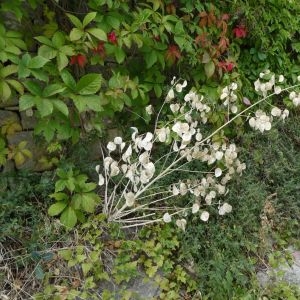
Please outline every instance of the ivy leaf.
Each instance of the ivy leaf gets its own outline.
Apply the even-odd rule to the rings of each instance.
[[[60,201],[56,203],[55,203],[50,206],[48,210],[48,214],[51,216],[55,216],[59,215],[67,206],[69,204],[65,201]]]
[[[81,95],[89,95],[94,94],[100,90],[102,78],[100,74],[91,73],[82,77],[77,84],[77,89],[76,87],[77,92]]]
[[[69,228],[73,228],[76,224],[77,222],[77,218],[76,213],[73,208],[69,206],[63,211],[61,215],[60,220],[62,224]]]

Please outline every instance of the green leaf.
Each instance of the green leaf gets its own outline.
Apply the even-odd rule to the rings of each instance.
[[[69,204],[65,201],[60,201],[56,203],[51,205],[48,210],[48,214],[51,216],[55,216],[59,215],[67,206]]]
[[[57,56],[57,62],[58,70],[61,72],[68,64],[69,63],[68,59],[66,55],[60,52],[59,52]]]
[[[92,269],[93,265],[92,263],[82,263],[81,265],[83,274],[84,274],[85,277],[91,269]]]
[[[12,74],[17,73],[18,69],[18,66],[14,65],[10,65],[6,66],[1,69],[0,70],[0,77],[4,78],[7,77]]]
[[[42,96],[43,92],[42,93],[42,88],[39,83],[32,81],[28,81],[24,82],[24,85],[29,92],[34,95],[38,96]]]
[[[59,100],[52,100],[54,107],[66,116],[70,115],[69,114],[69,111],[67,106],[63,101]]]
[[[53,36],[52,40],[53,46],[59,50],[59,48],[63,46],[65,42],[65,37],[63,33],[59,31],[57,31]]]
[[[77,90],[76,89],[76,83],[74,79],[70,73],[66,70],[64,70],[60,73],[61,75],[61,77],[63,81],[66,85],[67,87],[73,91]]]
[[[69,228],[73,228],[76,225],[77,221],[77,217],[75,212],[73,208],[71,207],[67,207],[63,212],[61,215],[60,220],[62,224]]]
[[[58,201],[67,200],[68,200],[68,195],[64,193],[60,192],[55,193],[51,194],[48,196]]]
[[[38,69],[43,67],[49,60],[42,56],[37,56],[33,58],[32,58],[28,64],[27,67],[31,69]]]
[[[82,77],[77,84],[77,88],[76,89],[79,94],[84,95],[89,95],[94,94],[100,90],[102,78],[100,74],[91,73]]]
[[[74,26],[80,29],[83,29],[83,26],[80,20],[76,17],[75,16],[68,13],[67,14],[67,15],[70,20],[73,24]]]
[[[45,274],[43,270],[41,265],[39,263],[34,270],[34,272],[36,279],[41,280],[43,280],[45,276]]]
[[[24,92],[24,88],[23,86],[19,81],[11,79],[7,79],[6,82],[15,89],[18,93],[22,95]]]
[[[83,25],[83,27],[85,27],[91,22],[94,20],[97,14],[97,12],[91,12],[87,14],[84,18],[82,23]]]
[[[70,56],[74,55],[74,51],[72,47],[70,46],[64,45],[66,46],[62,46],[59,50],[59,52],[64,54],[68,56]]]
[[[37,79],[41,81],[48,82],[48,78],[49,79],[47,74],[42,70],[44,69],[32,69],[30,70],[33,76]]]
[[[56,57],[56,56],[58,52],[57,50],[52,47],[46,45],[42,45],[38,50],[38,55],[43,57],[49,60],[50,60]]]
[[[53,106],[52,101],[51,101],[48,99],[36,98],[35,100],[37,108],[42,118],[51,114],[52,114],[53,110]]]
[[[0,81],[0,98],[2,101],[6,101],[10,98],[11,94],[11,90],[8,84],[4,81]]]
[[[208,78],[212,77],[213,73],[214,75],[215,69],[215,63],[214,65],[213,61],[209,61],[211,62],[206,63],[204,66],[205,73],[207,77]]]
[[[80,39],[84,34],[85,33],[81,30],[77,28],[73,28],[70,33],[70,40],[72,41],[76,41]]]
[[[73,254],[72,250],[68,249],[62,249],[64,250],[59,250],[58,254],[65,260],[67,261],[71,259],[72,258],[72,254]]]
[[[144,57],[146,62],[146,67],[149,69],[150,68],[156,63],[157,59],[156,53],[155,51],[151,51],[151,52],[146,53]]]
[[[42,94],[43,97],[49,97],[62,92],[67,88],[61,86],[60,84],[52,84],[47,86],[46,86]]]
[[[72,98],[77,109],[79,113],[89,110],[97,111],[101,111],[103,110],[101,102],[100,96],[96,95],[89,95],[85,96],[77,95],[72,95],[71,99]]]
[[[115,56],[118,63],[121,64],[124,60],[126,56],[126,55],[122,48],[117,47],[115,51]]]
[[[115,29],[118,29],[120,26],[120,22],[118,18],[116,17],[111,16],[107,16],[107,23],[112,27]]]
[[[181,50],[185,48],[185,45],[187,42],[185,38],[186,37],[180,36],[174,36],[174,41],[177,43]]]
[[[44,44],[48,46],[52,47],[52,42],[47,37],[43,36],[39,36],[34,38],[42,44]]]
[[[35,100],[34,102],[35,97],[31,95],[26,94],[20,97],[19,106],[19,110],[22,111],[26,110],[34,106],[35,104]]]
[[[99,40],[103,41],[107,41],[107,35],[102,29],[98,28],[90,28],[85,31],[87,32],[98,39]]]

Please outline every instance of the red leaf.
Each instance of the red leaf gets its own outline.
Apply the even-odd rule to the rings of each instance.
[[[113,31],[109,33],[108,32],[107,37],[108,41],[113,44],[117,44],[117,37],[114,31]]]

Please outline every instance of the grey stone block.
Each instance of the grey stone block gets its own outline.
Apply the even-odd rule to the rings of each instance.
[[[0,110],[0,127],[7,124],[7,123],[11,121],[18,122],[20,121],[18,114],[15,112],[4,110]]]
[[[24,130],[32,129],[36,126],[37,122],[37,121],[34,115],[32,116],[28,116],[25,111],[21,111],[23,112],[20,112],[21,117],[21,121],[22,127]]]
[[[11,98],[4,102],[5,101],[0,101],[0,108],[4,108],[8,107],[17,106],[19,103],[19,99],[15,97]]]

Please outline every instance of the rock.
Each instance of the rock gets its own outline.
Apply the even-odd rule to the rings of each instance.
[[[20,120],[18,114],[15,112],[4,110],[0,110],[0,127],[7,124],[7,123],[14,122],[20,122]]]
[[[23,112],[20,112],[21,117],[21,121],[22,127],[24,130],[30,129],[34,129],[35,125],[36,127],[37,121],[34,115],[32,116],[28,116],[25,111],[21,111]]]
[[[44,151],[42,147],[40,147],[34,139],[33,135],[33,131],[22,131],[24,132],[19,132],[12,135],[7,136],[8,145],[11,146],[16,146],[23,141],[24,141],[28,142],[25,148],[29,150],[32,154],[32,158],[28,158],[27,156],[25,162],[21,165],[15,167],[18,169],[28,169],[36,171],[42,171],[39,166],[38,161],[41,157],[42,156]]]
[[[0,108],[2,108],[16,106],[19,104],[19,99],[15,97],[13,97],[8,100],[4,102],[2,101],[0,101]]]
[[[288,283],[288,284],[300,286],[300,251],[295,250],[293,247],[289,247],[288,250],[291,254],[293,258],[293,262],[291,266],[285,265],[280,265],[279,267],[275,268],[271,268],[271,267],[268,269],[263,271],[259,271],[257,274],[257,278],[261,286],[264,288],[269,285],[274,283],[283,281]]]

